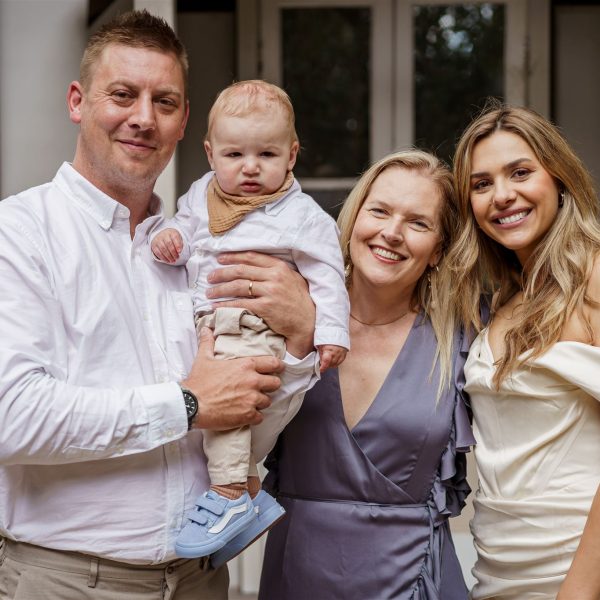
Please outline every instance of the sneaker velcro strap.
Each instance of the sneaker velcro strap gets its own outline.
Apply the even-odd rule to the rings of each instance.
[[[186,514],[186,518],[195,523],[199,525],[204,525],[209,521],[205,513],[201,511],[191,510]]]
[[[223,514],[224,510],[223,506],[217,502],[205,496],[201,496],[197,502],[197,507],[200,509],[205,509],[214,514],[219,516]]]

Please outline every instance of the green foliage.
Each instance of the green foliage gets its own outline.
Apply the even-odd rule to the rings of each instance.
[[[448,6],[431,6],[423,5],[414,7],[415,89],[415,145],[432,151],[450,162],[456,141],[473,116],[482,108],[486,98],[492,96],[502,99],[504,92],[504,49],[505,11],[503,5],[485,4],[467,4]]]

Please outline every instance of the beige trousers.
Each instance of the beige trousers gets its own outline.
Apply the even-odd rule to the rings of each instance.
[[[273,332],[261,318],[244,309],[230,308],[218,308],[213,312],[196,316],[196,325],[198,333],[203,326],[211,328],[215,336],[215,358],[228,359],[242,357],[272,355],[282,359],[285,355],[285,341],[283,337]],[[257,476],[256,463],[253,456],[251,430],[248,426],[225,431],[203,430],[204,447],[211,484],[224,485],[239,482],[245,482],[249,476]],[[272,447],[280,430],[270,432],[264,426],[261,430],[261,435],[272,435],[274,439],[267,441],[263,440],[262,446]]]
[[[4,540],[4,546],[0,551],[0,600],[226,600],[228,596],[228,573],[225,567],[215,570],[209,569],[207,558],[191,560],[182,559],[151,566],[139,566],[102,559],[83,554],[53,550],[27,544]]]

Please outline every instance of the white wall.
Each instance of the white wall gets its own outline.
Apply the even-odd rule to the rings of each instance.
[[[79,62],[86,39],[87,0],[0,0],[0,198],[50,180],[62,162],[73,158],[78,129],[69,121],[65,98],[68,84],[78,76]]]

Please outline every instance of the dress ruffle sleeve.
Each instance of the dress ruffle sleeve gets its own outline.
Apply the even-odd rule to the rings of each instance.
[[[268,493],[276,497],[279,492],[279,465],[281,436],[277,441],[274,447],[264,460],[264,466],[268,471],[262,483],[262,488]]]
[[[467,358],[470,344],[468,336],[461,333],[459,339],[454,371],[454,383],[455,389],[454,406],[451,431],[448,443],[442,454],[439,472],[433,484],[433,500],[438,513],[437,523],[448,517],[458,516],[466,503],[466,498],[472,490],[467,481],[467,471],[466,454],[476,442],[472,432],[470,415],[468,408],[468,397],[464,389],[465,380],[463,368]]]

